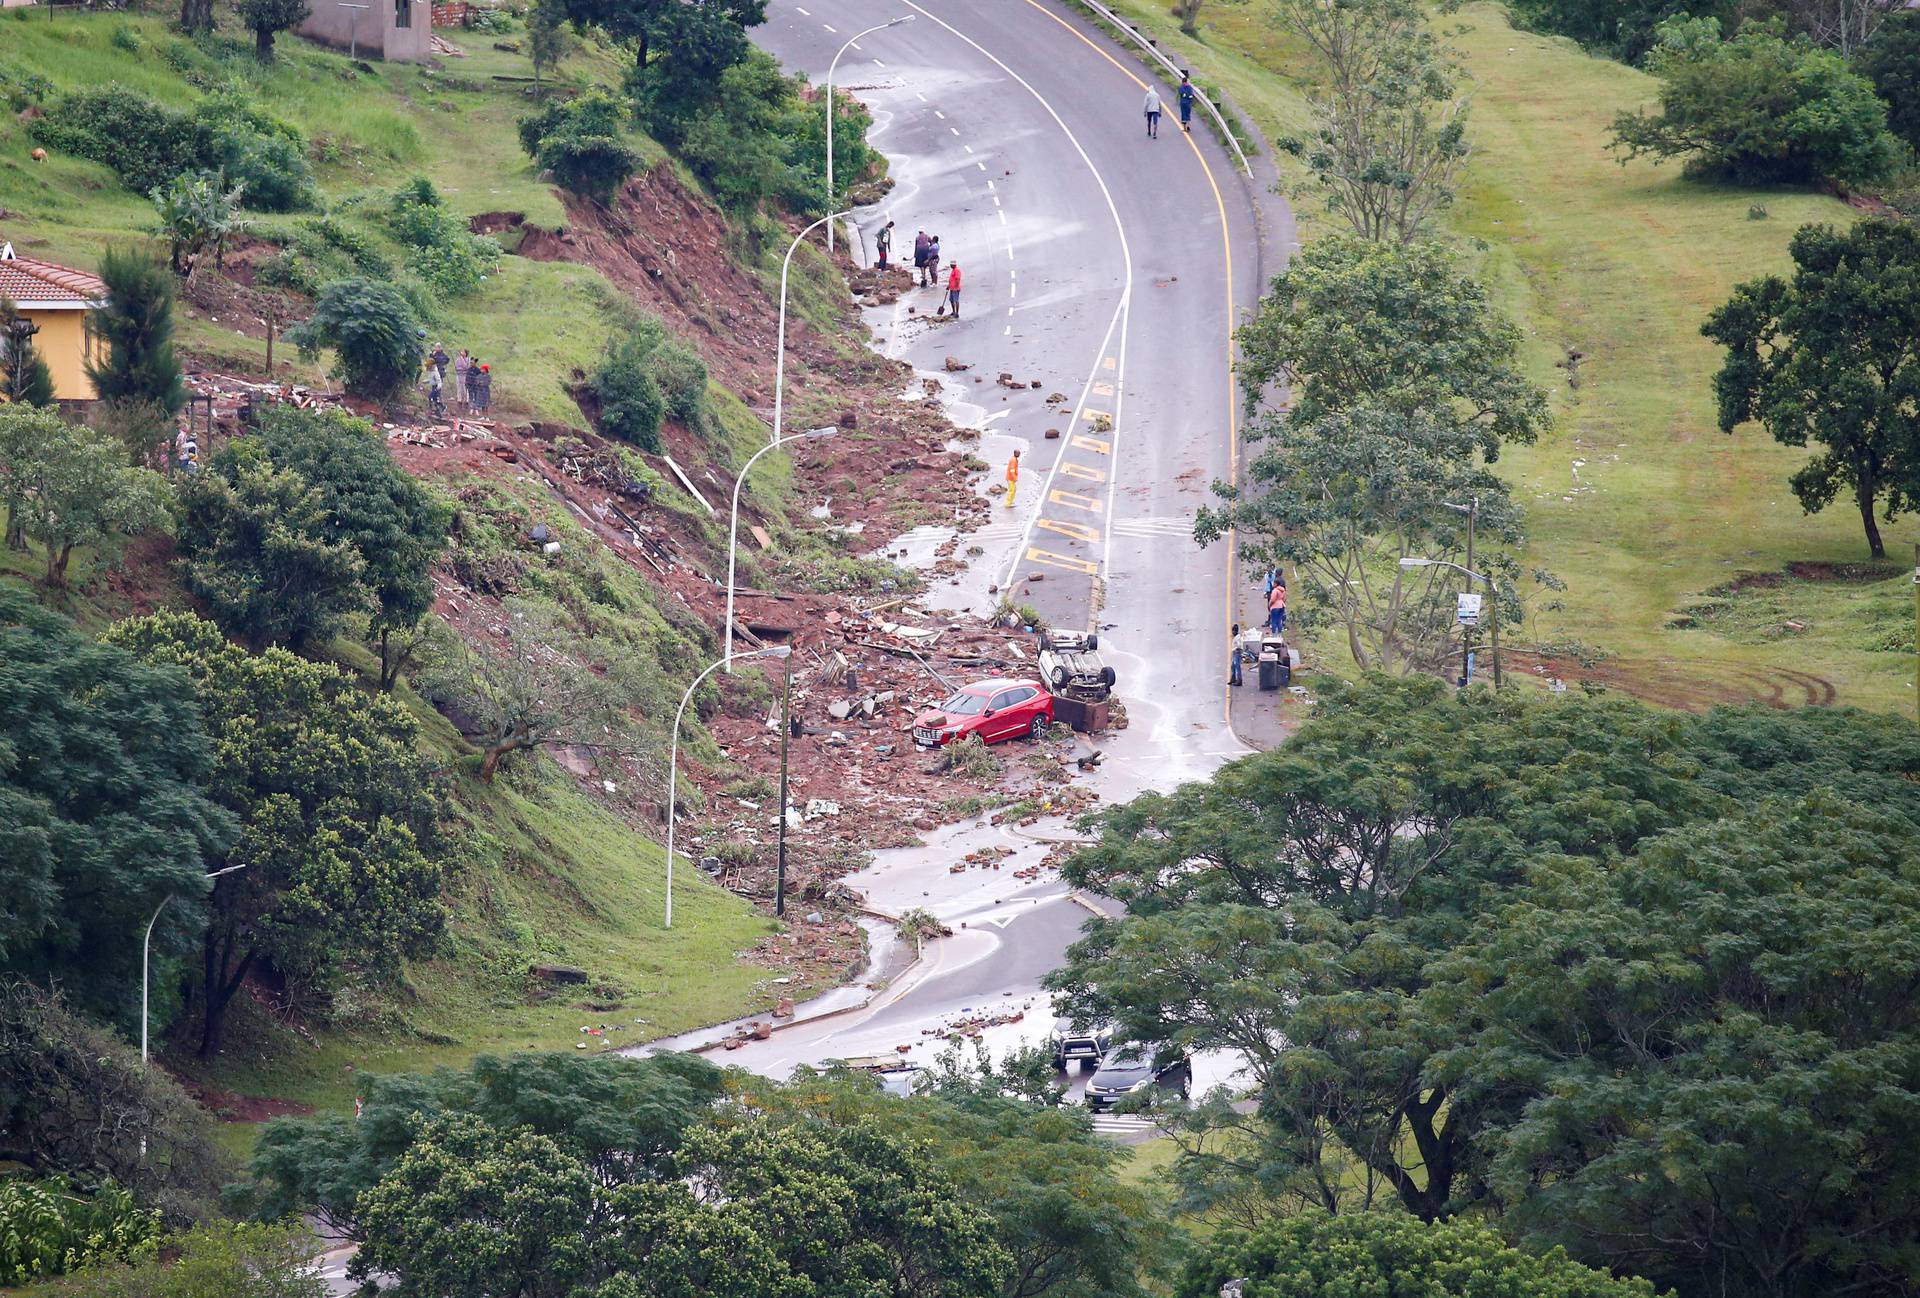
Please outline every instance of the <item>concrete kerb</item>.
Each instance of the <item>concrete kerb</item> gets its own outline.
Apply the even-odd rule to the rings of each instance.
[[[926,948],[928,944],[923,942],[916,950],[914,958],[882,987],[874,990],[859,1002],[811,1015],[797,1015],[788,1021],[771,1025],[770,1034],[776,1034],[804,1024],[814,1024],[862,1012],[871,1007],[883,996],[891,992],[909,990],[917,979],[909,980],[926,962]],[[898,924],[900,916],[862,904],[852,907],[854,912],[889,923]],[[723,1048],[727,1037],[723,1037],[688,1049],[687,1053],[703,1055]]]

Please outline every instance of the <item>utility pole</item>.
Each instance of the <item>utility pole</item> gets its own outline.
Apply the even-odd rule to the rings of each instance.
[[[791,694],[792,658],[790,653],[785,657],[782,692],[780,747],[780,777],[779,781],[776,898],[775,916],[784,918],[787,864],[787,814],[789,790],[789,751],[791,732]]]
[[[1499,646],[1499,614],[1497,579],[1491,574],[1487,574],[1486,578],[1489,591],[1489,610],[1492,664],[1495,691],[1500,692],[1503,683]]]

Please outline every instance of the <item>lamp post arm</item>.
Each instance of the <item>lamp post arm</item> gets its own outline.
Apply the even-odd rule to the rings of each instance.
[[[900,23],[913,20],[911,14],[869,27],[850,37],[837,51],[830,62],[825,86],[826,128],[826,205],[831,211],[837,199],[834,183],[834,122],[835,116],[834,87],[837,64],[846,51],[864,37]],[[834,247],[833,229],[829,222],[827,234],[827,250],[831,254]]]

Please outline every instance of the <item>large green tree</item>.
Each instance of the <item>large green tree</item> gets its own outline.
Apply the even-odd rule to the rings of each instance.
[[[1194,1114],[1183,1183],[1199,1202],[1226,1202],[1249,1221],[1299,1201],[1338,1211],[1393,1197],[1424,1218],[1498,1201],[1487,1133],[1517,1120],[1531,1094],[1523,1086],[1483,1084],[1490,1073],[1440,1067],[1470,1036],[1464,1017],[1432,1009],[1437,970],[1475,941],[1475,923],[1527,893],[1535,863],[1562,859],[1602,865],[1637,851],[1653,835],[1734,815],[1740,806],[1788,788],[1852,788],[1920,824],[1920,733],[1888,717],[1731,711],[1696,721],[1601,698],[1542,703],[1472,691],[1456,695],[1429,679],[1374,681],[1359,689],[1324,691],[1319,714],[1280,749],[1227,765],[1210,782],[1143,796],[1092,818],[1099,840],[1067,864],[1069,880],[1126,903],[1125,918],[1093,921],[1053,982],[1077,1017],[1114,1022],[1123,1038],[1179,1050],[1228,1049],[1246,1061],[1257,1106],[1204,1105]]]
[[[276,469],[294,472],[310,486],[324,521],[317,534],[328,543],[347,543],[361,559],[361,580],[371,599],[368,633],[381,659],[380,688],[391,689],[405,661],[412,634],[432,607],[431,569],[445,547],[452,508],[395,463],[383,439],[367,421],[338,412],[303,411],[282,407],[261,416],[254,436],[228,445],[216,467],[262,457]]]
[[[1773,800],[1656,838],[1625,862],[1548,858],[1446,967],[1432,1010],[1469,1028],[1470,1039],[1441,1058],[1435,1075],[1467,1093],[1527,1096],[1487,1132],[1495,1191],[1509,1205],[1508,1227],[1602,1264],[1628,1267],[1683,1292],[1792,1298],[1910,1291],[1920,1279],[1920,1023],[1920,828],[1911,801],[1870,807],[1828,789]]]
[[[1352,236],[1332,236],[1309,244],[1274,281],[1255,316],[1241,330],[1241,382],[1251,418],[1247,439],[1263,444],[1248,466],[1250,485],[1216,484],[1223,505],[1200,510],[1195,536],[1206,544],[1239,529],[1249,563],[1293,567],[1300,577],[1298,607],[1308,617],[1327,616],[1343,630],[1356,662],[1388,670],[1434,666],[1447,649],[1458,578],[1431,567],[1412,580],[1397,564],[1402,556],[1465,562],[1466,519],[1448,505],[1469,506],[1477,496],[1483,537],[1511,545],[1521,536],[1521,517],[1503,482],[1487,468],[1506,443],[1531,443],[1548,422],[1547,397],[1519,370],[1519,330],[1503,317],[1448,250],[1436,244],[1386,245]],[[1512,562],[1476,554],[1476,566],[1511,581],[1519,572]],[[1511,619],[1521,611],[1517,594],[1509,592],[1501,612]],[[1270,398],[1279,384],[1289,393],[1284,407]]]
[[[469,1113],[501,1131],[525,1129],[553,1141],[605,1186],[660,1178],[687,1130],[707,1115],[723,1094],[721,1070],[697,1057],[668,1054],[639,1058],[542,1053],[478,1057],[467,1069],[384,1075],[367,1079],[361,1092],[362,1110],[357,1118],[280,1119],[266,1127],[251,1164],[262,1213],[273,1218],[311,1212],[341,1237],[356,1241],[366,1238],[358,1213],[359,1197],[391,1171],[431,1118]]]
[[[342,628],[350,615],[368,610],[371,601],[364,580],[366,563],[351,541],[337,534],[320,493],[299,474],[258,459],[221,453],[206,472],[194,475],[180,485],[179,547],[185,560],[187,583],[222,627],[256,649],[280,643],[299,649],[328,638]]]
[[[440,931],[442,866],[436,854],[436,806],[417,746],[418,725],[405,708],[387,697],[367,694],[333,665],[307,662],[281,649],[253,655],[227,641],[213,624],[188,613],[169,613],[119,622],[105,637],[155,666],[176,668],[190,681],[214,745],[209,788],[240,824],[240,835],[219,860],[241,868],[218,879],[211,897],[201,959],[202,1055],[218,1052],[227,1008],[257,964],[266,963],[301,997],[325,999],[341,974],[352,968],[378,979],[395,973],[400,957],[423,948]]]
[[[1659,112],[1620,112],[1613,123],[1614,147],[1623,157],[1686,158],[1685,173],[1748,184],[1840,182],[1859,185],[1886,178],[1900,162],[1899,142],[1887,129],[1887,110],[1867,79],[1851,70],[1841,55],[1783,35],[1778,23],[1748,23],[1722,41],[1718,19],[1679,17],[1664,22],[1647,66],[1661,78]]]
[[[1876,92],[1887,103],[1888,128],[1913,147],[1920,148],[1920,14],[1909,10],[1898,10],[1889,15],[1873,38],[1855,58],[1855,68],[1872,82]]]
[[[154,932],[157,965],[164,973],[188,949],[208,886],[203,875],[232,839],[234,823],[201,789],[213,766],[190,688],[179,674],[142,663],[122,648],[93,641],[57,614],[41,610],[17,587],[0,586],[0,968],[44,985],[58,983],[75,1005],[117,1022],[135,1026],[140,986],[140,935],[163,899],[176,897]]]
[[[526,1128],[502,1131],[469,1114],[431,1120],[386,1176],[359,1197],[358,1212],[366,1238],[353,1264],[356,1273],[391,1275],[401,1295],[461,1294],[467,1298],[766,1298],[770,1295],[816,1298],[985,1298],[997,1294],[1008,1260],[921,1147],[866,1121],[840,1126],[755,1120],[694,1128],[680,1141],[668,1179],[605,1186],[556,1141]]]
[[[89,311],[90,328],[105,344],[105,356],[97,362],[90,357],[86,363],[87,372],[101,401],[145,404],[158,408],[171,418],[185,406],[188,394],[173,348],[174,284],[168,269],[146,247],[109,248],[98,269],[108,295],[104,304]]]
[[[168,487],[159,475],[143,467],[129,466],[119,440],[81,425],[67,423],[49,408],[10,405],[0,408],[0,493],[22,535],[40,541],[45,548],[45,583],[50,588],[65,588],[72,555],[80,547],[91,547],[103,561],[113,560],[127,540],[167,522]]]
[[[1426,1223],[1391,1214],[1328,1215],[1311,1211],[1253,1234],[1228,1234],[1211,1240],[1191,1258],[1177,1292],[1180,1298],[1217,1298],[1227,1284],[1240,1280],[1242,1298],[1493,1298],[1652,1298],[1653,1288],[1645,1280],[1619,1278],[1552,1253],[1544,1257],[1516,1248],[1487,1226],[1465,1221]]]
[[[1793,474],[1789,483],[1808,514],[1823,509],[1844,491],[1852,496],[1873,558],[1886,555],[1876,513],[1890,520],[1920,503],[1920,231],[1903,222],[1869,219],[1841,231],[1825,225],[1802,226],[1789,245],[1796,269],[1790,281],[1773,275],[1739,285],[1732,298],[1709,317],[1701,331],[1728,351],[1714,382],[1723,432],[1755,419],[1781,444],[1824,448]]]

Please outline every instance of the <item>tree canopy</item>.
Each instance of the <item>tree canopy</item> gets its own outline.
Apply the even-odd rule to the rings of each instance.
[[[1250,414],[1247,440],[1262,444],[1247,468],[1247,484],[1215,484],[1222,505],[1200,510],[1194,531],[1203,545],[1239,529],[1249,563],[1296,569],[1296,616],[1331,619],[1345,632],[1351,654],[1366,669],[1401,670],[1436,666],[1454,632],[1453,599],[1460,577],[1433,566],[1412,577],[1397,563],[1403,556],[1463,563],[1468,522],[1455,507],[1476,506],[1481,538],[1513,546],[1522,538],[1521,515],[1502,480],[1487,468],[1507,442],[1532,442],[1548,422],[1547,398],[1518,368],[1519,333],[1446,249],[1433,243],[1383,244],[1348,235],[1322,238],[1304,248],[1274,281],[1254,318],[1241,328],[1241,383]],[[1497,554],[1476,557],[1477,570],[1502,580],[1499,616],[1512,621],[1521,614],[1515,562]],[[1289,406],[1267,403],[1275,384],[1287,386]]]
[[[115,437],[65,420],[52,408],[9,404],[0,407],[0,498],[9,509],[9,531],[40,541],[45,548],[45,583],[50,587],[65,587],[71,558],[78,547],[91,547],[104,562],[112,562],[128,539],[166,522],[168,490],[161,476],[143,467],[127,465],[125,449]]]
[[[393,974],[400,956],[420,950],[440,932],[442,866],[436,854],[436,804],[416,744],[418,725],[404,707],[384,696],[367,694],[340,670],[276,649],[253,655],[227,641],[211,623],[185,612],[131,619],[114,626],[105,638],[149,663],[180,670],[190,681],[214,744],[209,789],[240,824],[239,836],[219,859],[221,865],[245,867],[216,881],[202,947],[202,1054],[218,1051],[226,1007],[258,962],[272,967],[298,994],[324,1002],[342,974],[352,968],[377,978]]]
[[[254,436],[230,444],[217,459],[220,470],[259,457],[278,470],[296,473],[310,488],[319,508],[318,538],[328,544],[349,545],[360,559],[360,580],[370,600],[369,632],[382,658],[381,687],[390,688],[401,665],[394,638],[416,627],[432,607],[431,569],[445,547],[452,507],[395,464],[383,440],[368,422],[338,411],[318,412],[279,407],[261,415]]]
[[[1435,1073],[1480,1094],[1518,1092],[1529,1100],[1490,1129],[1492,1184],[1528,1237],[1605,1264],[1624,1265],[1684,1292],[1791,1295],[1902,1291],[1915,1280],[1911,1249],[1920,1221],[1920,1024],[1911,993],[1920,982],[1920,856],[1912,807],[1869,807],[1827,788],[1679,829],[1644,845],[1627,868],[1568,858],[1545,861],[1446,967],[1433,1011],[1455,1010],[1479,1031],[1440,1059]]]
[[[1696,942],[1686,925],[1735,921],[1736,907],[1695,915],[1704,894],[1631,888],[1691,856],[1689,834],[1774,841],[1740,820],[1742,809],[1787,791],[1862,799],[1890,824],[1920,825],[1920,734],[1894,718],[1734,709],[1689,719],[1600,698],[1544,703],[1377,678],[1362,688],[1323,693],[1320,713],[1280,749],[1226,765],[1211,782],[1141,797],[1091,818],[1100,840],[1068,863],[1069,881],[1125,902],[1125,918],[1093,921],[1054,981],[1078,1018],[1115,1022],[1120,1037],[1176,1050],[1231,1049],[1246,1059],[1259,1105],[1249,1114],[1215,1101],[1193,1114],[1182,1181],[1198,1203],[1241,1209],[1231,1196],[1260,1187],[1250,1221],[1297,1201],[1338,1212],[1392,1197],[1427,1219],[1479,1204],[1521,1223],[1556,1219],[1547,1205],[1533,1218],[1517,1205],[1545,1185],[1573,1197],[1640,1174],[1602,1153],[1612,1137],[1570,1121],[1557,1127],[1568,1160],[1527,1181],[1520,1134],[1577,1086],[1517,1044],[1507,1055],[1483,996],[1522,967],[1543,981],[1527,994],[1543,1022],[1555,1013],[1546,994],[1579,1000],[1583,975],[1552,955],[1594,939],[1591,890],[1609,879],[1634,899],[1619,908],[1621,928],[1647,936],[1631,969],[1647,980],[1649,1015],[1672,1009]],[[1851,829],[1840,839],[1810,833],[1801,872],[1855,870],[1898,910],[1905,858]],[[1635,1049],[1613,1034],[1625,1012],[1597,983],[1590,1018],[1559,1027],[1603,1035],[1571,1068],[1627,1110],[1641,1093],[1589,1053]],[[1486,955],[1489,926],[1525,903],[1568,927],[1560,948],[1517,933],[1506,955]],[[1692,1057],[1706,1094],[1737,1095],[1746,1065],[1701,1041]],[[1796,1103],[1778,1089],[1779,1110],[1752,1121],[1820,1126],[1811,1089]],[[1845,996],[1867,1016],[1858,1032],[1905,1038],[1905,1018]],[[1544,886],[1560,873],[1586,883],[1588,895]],[[1728,1240],[1690,1239],[1720,1266]],[[1600,1253],[1600,1261],[1634,1267],[1633,1257]],[[1775,1215],[1755,1224],[1756,1233],[1787,1224]]]
[[[1645,1280],[1618,1278],[1551,1253],[1541,1257],[1514,1247],[1488,1226],[1460,1220],[1427,1224],[1399,1215],[1366,1213],[1342,1215],[1308,1212],[1253,1234],[1228,1234],[1210,1241],[1189,1261],[1177,1298],[1216,1298],[1230,1281],[1243,1281],[1242,1298],[1349,1298],[1360,1293],[1375,1298],[1645,1298],[1653,1298],[1654,1290]]]
[[[391,286],[361,277],[335,281],[320,291],[309,319],[286,333],[305,358],[314,359],[327,347],[336,355],[332,372],[342,379],[348,392],[374,401],[392,400],[419,375],[425,351],[421,325],[407,299]]]
[[[155,931],[156,966],[164,972],[190,945],[208,886],[203,875],[234,837],[234,821],[202,791],[213,761],[191,693],[177,673],[143,663],[121,647],[95,642],[59,615],[39,609],[19,588],[0,586],[0,969],[63,988],[74,1005],[115,1023],[136,1023],[140,983],[139,936],[164,898],[176,897]]]
[[[1621,112],[1613,123],[1614,146],[1625,161],[1645,154],[1659,160],[1683,156],[1688,175],[1728,179],[1745,184],[1842,182],[1856,184],[1884,179],[1900,162],[1899,141],[1887,130],[1887,109],[1866,78],[1851,70],[1841,55],[1786,36],[1777,22],[1748,22],[1723,41],[1718,19],[1680,17],[1663,22],[1646,66],[1661,78],[1659,113]]]
[[[697,1298],[766,1298],[769,1294],[831,1298],[973,1298],[996,1296],[1008,1261],[921,1147],[866,1120],[843,1126],[751,1120],[690,1128],[672,1156],[669,1176],[606,1186],[555,1140],[525,1127],[503,1131],[470,1114],[430,1119],[387,1175],[359,1196],[357,1212],[366,1239],[352,1265],[356,1274],[391,1274],[401,1295],[463,1294],[473,1298]]]
[[[154,405],[171,417],[186,405],[187,393],[172,344],[174,291],[171,275],[146,248],[118,247],[107,250],[98,270],[108,295],[104,304],[89,310],[90,326],[105,343],[105,357],[98,362],[89,357],[85,367],[100,400]]]
[[[1790,246],[1796,269],[1790,281],[1773,275],[1745,283],[1702,325],[1702,333],[1727,349],[1727,357],[1714,382],[1723,432],[1756,419],[1783,445],[1823,447],[1788,480],[1806,513],[1821,511],[1843,491],[1852,495],[1873,558],[1886,555],[1876,513],[1890,520],[1920,504],[1920,328],[1920,231],[1903,222],[1869,219],[1843,230],[1812,224],[1797,231]]]

